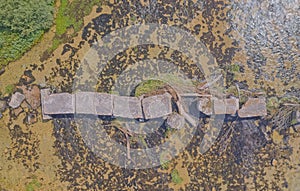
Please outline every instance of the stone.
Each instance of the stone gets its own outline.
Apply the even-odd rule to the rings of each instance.
[[[185,125],[185,118],[177,113],[172,113],[172,114],[168,116],[167,121],[167,125],[174,129],[178,129],[178,130],[183,128]]]
[[[198,110],[206,115],[212,115],[213,111],[212,107],[212,103],[211,98],[199,98],[198,103],[197,101],[197,106]]]
[[[96,108],[96,113],[97,115],[101,115],[112,116],[113,114],[113,98],[114,96],[110,94],[104,93],[97,93],[95,98]]]
[[[42,109],[42,116],[44,120],[52,119],[52,117],[50,115],[46,115],[44,112],[44,108],[45,102],[44,100],[48,98],[50,94],[50,89],[41,89],[40,92],[41,96],[39,97],[41,97]]]
[[[146,119],[152,119],[161,117],[166,116],[172,113],[172,108],[171,95],[167,93],[163,93],[165,94],[152,96],[142,99],[142,105],[145,118]]]
[[[21,107],[19,107],[13,110],[13,112],[14,116],[18,117],[23,111],[24,113],[24,109]]]
[[[266,102],[265,98],[263,97],[259,97],[261,98],[249,98],[246,102],[238,112],[238,116],[242,118],[257,117],[267,115]]]
[[[0,112],[5,110],[7,106],[7,105],[6,101],[2,100],[0,100]]]
[[[81,114],[103,115],[112,115],[113,107],[113,100],[112,95],[104,93],[90,92],[79,92],[75,94],[76,104],[76,113]]]
[[[40,106],[41,100],[40,90],[38,86],[36,85],[32,85],[34,86],[27,86],[29,87],[23,86],[20,88],[22,89],[25,96],[26,101],[27,101],[31,108],[35,110],[36,109]]]
[[[29,124],[33,124],[37,122],[37,115],[34,113],[28,113],[28,114],[25,119],[25,121],[24,119],[25,123],[31,125]]]
[[[233,98],[221,99],[214,98],[213,101],[214,108],[214,112],[216,115],[227,114],[231,115],[235,115],[237,111],[239,108],[239,100],[237,98]]]
[[[141,101],[140,99],[136,97],[118,96],[114,96],[113,101],[113,116],[118,117],[129,118],[134,119],[143,118],[143,114],[142,110]]]
[[[19,92],[17,92],[13,94],[9,103],[9,106],[13,108],[14,109],[19,107],[24,100],[25,98],[25,96]]]
[[[75,114],[75,95],[67,93],[59,93],[57,94],[53,94],[48,96],[43,100],[44,108],[44,114],[50,115],[61,114]]]
[[[96,93],[94,92],[79,92],[75,94],[75,103],[76,105],[75,109],[77,114],[89,114],[96,115],[95,97]]]

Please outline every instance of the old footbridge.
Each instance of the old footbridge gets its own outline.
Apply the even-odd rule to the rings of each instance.
[[[67,93],[61,93],[51,94],[49,89],[42,89],[41,94],[42,110],[44,119],[50,119],[58,115],[65,114],[85,114],[101,116],[109,116],[136,119],[143,119],[147,120],[167,116],[173,116],[174,112],[172,110],[172,96],[168,93],[146,97],[141,97],[121,96],[104,93],[92,92],[78,92],[73,94]],[[229,98],[221,100],[209,97],[202,97],[200,94],[196,95],[181,95],[182,97],[187,96],[194,96],[197,100],[197,109],[206,115],[218,114],[237,115],[241,118],[254,117],[262,116],[267,114],[266,107],[265,98],[249,98],[247,102],[240,109],[239,104],[239,100],[236,98]],[[182,108],[182,112],[178,113],[184,117],[187,121],[191,122],[188,115],[185,115],[184,108]],[[174,121],[180,121],[177,116]],[[174,117],[169,117],[169,119],[174,119]]]

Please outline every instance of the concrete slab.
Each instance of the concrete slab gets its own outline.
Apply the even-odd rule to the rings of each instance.
[[[218,115],[220,114],[224,114],[235,115],[237,111],[239,108],[239,99],[235,98],[231,98],[221,99],[214,98],[213,101],[214,109],[214,113]]]
[[[102,115],[111,116],[113,115],[113,98],[114,96],[110,94],[102,93],[96,93],[95,98],[95,107],[96,111],[94,112],[98,115]]]
[[[53,94],[48,96],[43,100],[44,102],[44,114],[50,115],[61,114],[75,114],[75,95],[67,93],[59,93],[57,94]]]
[[[75,103],[76,105],[75,110],[76,114],[89,114],[96,115],[96,105],[95,100],[96,92],[77,92],[75,95]]]
[[[164,93],[166,94],[152,96],[145,98],[142,100],[142,104],[143,110],[145,117],[145,119],[152,119],[161,117],[166,116],[172,113],[172,106],[171,99],[171,95],[167,93]]]
[[[142,110],[141,101],[140,99],[136,97],[118,96],[114,96],[113,100],[114,100],[113,106],[114,104],[113,111],[113,116],[118,117],[128,118],[135,119],[142,118],[144,117],[143,114]]]
[[[42,111],[42,116],[44,120],[52,119],[53,118],[49,115],[44,114],[44,110],[45,104],[44,105],[45,101],[43,100],[47,99],[50,94],[50,89],[41,89],[40,91],[41,95],[41,99]]]
[[[266,102],[265,98],[263,97],[259,98],[249,98],[247,101],[238,112],[239,117],[243,118],[254,117],[264,116],[267,115]]]

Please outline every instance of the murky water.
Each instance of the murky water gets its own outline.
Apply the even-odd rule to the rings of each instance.
[[[299,50],[299,4],[297,0],[264,2],[251,0],[235,1],[149,1],[119,1],[107,3],[93,12],[85,18],[85,26],[73,42],[60,46],[48,60],[40,62],[39,57],[41,53],[34,48],[19,61],[10,64],[0,77],[1,91],[9,84],[18,84],[20,78],[25,70],[31,70],[35,80],[33,84],[54,88],[56,92],[71,92],[79,90],[90,90],[130,96],[135,86],[147,79],[158,78],[169,83],[185,92],[193,91],[194,82],[201,83],[210,67],[200,67],[182,51],[190,50],[185,41],[180,42],[181,51],[175,50],[167,46],[146,44],[129,47],[115,55],[108,63],[101,62],[103,54],[99,55],[99,50],[93,48],[94,43],[99,42],[104,36],[124,27],[140,24],[154,23],[177,27],[190,33],[205,46],[214,59],[210,61],[210,57],[201,50],[194,53],[204,62],[217,64],[218,68],[224,71],[224,88],[237,86],[241,89],[265,91],[267,97],[276,96],[280,97],[295,96],[299,98],[300,83]],[[41,109],[32,110],[24,103],[20,111],[6,108],[0,121],[0,188],[4,190],[25,190],[31,185],[37,190],[293,190],[299,189],[300,179],[299,159],[300,143],[299,128],[286,128],[279,130],[268,122],[271,115],[261,118],[242,121],[231,121],[218,126],[221,130],[220,136],[207,153],[201,154],[200,148],[204,135],[210,131],[212,135],[217,129],[211,129],[208,118],[200,119],[200,124],[190,142],[180,154],[171,160],[167,153],[161,153],[161,166],[145,169],[129,169],[110,164],[92,150],[88,145],[93,142],[101,141],[97,137],[104,130],[110,138],[126,146],[126,138],[119,128],[123,126],[122,121],[112,122],[112,119],[90,119],[84,122],[90,124],[82,126],[80,122],[65,116],[49,121],[43,121],[41,117]],[[168,136],[175,132],[158,129],[148,136],[131,136],[131,149],[152,147],[168,140]],[[36,123],[26,124],[24,119],[34,112],[38,113]],[[107,42],[108,47],[120,45],[118,41]],[[108,141],[103,149],[112,149]],[[85,129],[95,124],[100,123],[93,129]],[[41,43],[49,42],[45,37]],[[174,144],[181,144],[180,140],[176,140]],[[125,154],[123,161],[128,161]],[[90,137],[89,144],[85,140]]]

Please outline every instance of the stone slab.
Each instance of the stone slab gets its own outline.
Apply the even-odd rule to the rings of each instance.
[[[136,97],[120,96],[114,96],[113,99],[113,116],[118,117],[128,118],[133,119],[143,118],[143,114],[142,110],[141,101],[140,99]]]
[[[267,115],[266,102],[265,98],[263,97],[259,98],[249,98],[246,102],[238,112],[238,116],[242,118],[256,117],[263,116]]]
[[[217,115],[227,114],[231,115],[235,115],[237,111],[239,108],[239,100],[237,98],[233,98],[219,99],[215,98],[214,100],[213,98],[214,112]]]
[[[171,98],[172,98],[170,94],[166,93],[165,94],[152,96],[145,98],[142,101],[142,105],[145,118],[146,119],[152,119],[161,117],[166,116],[172,113],[172,107]]]
[[[89,114],[96,115],[96,104],[95,99],[96,93],[94,92],[77,92],[75,95],[75,105],[76,103],[75,112],[78,114]]]
[[[60,93],[56,94],[53,94],[48,96],[43,100],[44,104],[44,114],[50,115],[61,114],[75,114],[75,96],[74,94],[64,93]]]
[[[113,114],[113,98],[114,96],[110,94],[102,93],[97,93],[95,96],[95,101],[96,111],[95,111],[97,115],[103,115],[112,116]]]
[[[13,94],[9,103],[9,106],[13,108],[14,109],[19,107],[24,100],[25,98],[25,96],[19,92],[17,92]]]

